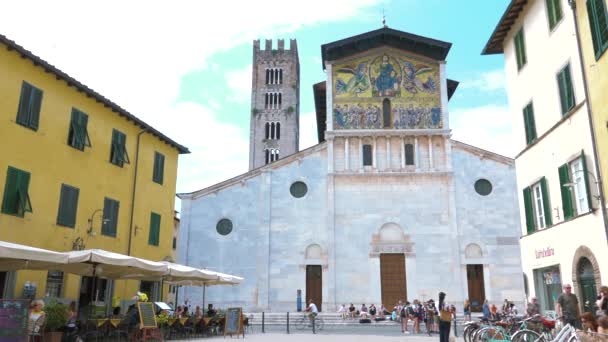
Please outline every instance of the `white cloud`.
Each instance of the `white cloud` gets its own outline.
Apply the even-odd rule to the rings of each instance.
[[[500,90],[505,88],[505,74],[503,69],[499,69],[479,74],[479,78],[462,81],[460,85],[463,88],[471,88],[478,89],[484,91],[491,91]]]
[[[450,126],[453,131],[453,138],[460,141],[497,153],[510,157],[514,157],[517,153],[512,134],[511,116],[508,107],[504,106],[490,105],[480,107],[459,109],[450,112]]]
[[[318,139],[316,123],[316,112],[310,112],[308,113],[300,114],[300,139],[299,144],[300,150],[303,150],[314,145],[318,143]]]
[[[146,1],[121,1],[115,0],[78,2],[58,0],[54,1],[11,1],[4,4],[0,32],[120,105],[178,142],[190,148],[193,154],[181,157],[178,180],[178,192],[192,191],[247,170],[248,164],[248,133],[228,124],[218,122],[216,112],[222,109],[221,104],[197,105],[190,103],[176,103],[182,77],[193,71],[208,68],[217,70],[222,65],[207,65],[208,59],[215,54],[262,37],[288,37],[297,29],[326,22],[347,20],[364,16],[366,9],[380,0],[350,0],[291,2],[287,5],[283,0],[206,2],[193,0],[176,2]],[[231,83],[232,92],[242,99],[244,92],[236,83]],[[229,76],[235,82],[245,74],[236,73]],[[27,18],[28,25],[23,25],[23,18]]]
[[[252,66],[251,64],[246,67],[242,69],[228,72],[225,75],[226,82],[230,90],[230,92],[227,97],[228,100],[239,103],[246,103],[251,101],[252,72]]]

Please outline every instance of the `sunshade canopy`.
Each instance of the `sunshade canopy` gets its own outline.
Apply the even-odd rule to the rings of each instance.
[[[67,254],[29,246],[2,241],[0,241],[0,271],[9,271],[23,269],[50,269],[59,264],[67,264],[68,260]]]

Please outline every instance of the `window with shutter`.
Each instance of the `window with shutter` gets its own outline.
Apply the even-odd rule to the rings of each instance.
[[[524,202],[526,222],[527,233],[530,234],[535,231],[535,216],[532,196],[532,192],[530,187],[526,187],[523,191]]]
[[[105,197],[104,201],[104,205],[102,221],[102,235],[116,237],[117,231],[117,226],[119,207],[119,202],[110,198]]]
[[[608,48],[608,16],[606,10],[605,0],[587,0],[586,4],[589,20],[591,33],[596,61],[600,58],[605,50]]]
[[[87,124],[88,126],[88,115],[75,108],[72,109],[69,133],[68,134],[68,144],[73,147],[82,151],[85,146],[91,147],[90,138],[89,139]]]
[[[370,166],[373,164],[372,147],[372,146],[368,144],[365,144],[361,147],[363,147],[363,165],[366,166]]]
[[[550,30],[554,30],[553,29],[561,19],[562,17],[562,12],[560,0],[546,0],[548,20]]]
[[[70,185],[62,184],[60,196],[59,207],[58,211],[57,224],[62,226],[74,228],[75,226],[77,211],[79,193],[79,189]]]
[[[524,125],[525,129],[526,141],[528,145],[535,141],[537,137],[535,125],[534,115],[532,101],[523,109],[524,117]]]
[[[6,214],[17,215],[15,216],[23,217],[26,212],[32,212],[32,207],[29,195],[29,189],[30,173],[8,166],[7,175],[2,205],[2,212]]]
[[[527,61],[525,48],[524,35],[523,28],[521,28],[515,36],[514,41],[516,53],[516,59],[518,70],[519,70],[525,65]]]
[[[574,92],[572,82],[571,83],[570,65],[568,64],[558,73],[557,78],[559,89],[560,99],[562,112],[562,116],[566,114],[574,107],[575,103]]]
[[[110,159],[111,163],[116,165],[122,167],[124,163],[130,164],[130,162],[126,148],[126,135],[118,130],[114,129],[113,131],[111,151]]]
[[[158,152],[155,152],[154,164],[153,175],[153,181],[157,183],[162,185],[163,184],[164,174],[164,162],[165,158],[164,155]]]
[[[414,146],[411,144],[405,144],[405,165],[414,165]]]
[[[36,130],[38,129],[42,97],[43,91],[24,81],[23,80],[16,121],[16,122],[26,127]]]
[[[150,220],[149,241],[148,240],[149,245],[159,246],[160,225],[161,221],[161,216],[158,214],[152,212]]]
[[[575,216],[572,197],[571,180],[568,163],[558,167],[558,171],[560,183],[560,187],[562,199],[562,209],[565,220],[569,219]]]

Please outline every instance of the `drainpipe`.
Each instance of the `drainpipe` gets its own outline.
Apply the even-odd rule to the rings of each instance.
[[[607,242],[608,244],[608,215],[606,210],[606,206],[601,172],[599,162],[599,155],[597,149],[597,141],[594,133],[595,131],[593,120],[592,109],[591,103],[589,99],[589,87],[583,58],[582,47],[579,31],[579,25],[576,10],[576,0],[568,0],[570,6],[573,14],[576,38],[580,64],[582,74],[584,89],[589,125],[591,133],[593,152],[596,176],[599,194],[599,198]]]
[[[135,164],[134,179],[132,189],[131,209],[130,218],[129,232],[128,247],[127,255],[131,255],[132,238],[133,234],[134,209],[136,190],[138,171],[139,148],[141,136],[143,133],[147,132],[148,128],[145,128],[139,132],[137,136],[136,150],[135,159]]]

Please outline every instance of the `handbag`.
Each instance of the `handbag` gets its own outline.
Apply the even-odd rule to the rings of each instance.
[[[446,322],[451,322],[452,318],[451,312],[448,310],[440,310],[440,320]]]

